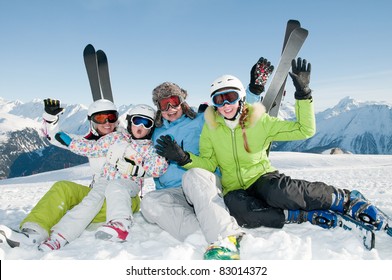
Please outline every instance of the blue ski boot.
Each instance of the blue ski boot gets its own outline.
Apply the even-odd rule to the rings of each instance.
[[[387,231],[388,235],[392,235],[392,229],[388,225],[391,221],[389,216],[377,207],[373,205],[370,201],[366,199],[362,193],[356,190],[350,191],[350,205],[348,209],[349,211],[351,207],[351,216],[355,214],[360,220],[360,221],[371,225],[375,230],[379,230],[383,229],[383,230]]]
[[[317,225],[321,227],[326,229],[335,228],[338,224],[338,218],[336,214],[330,211],[326,210],[314,210],[310,211],[296,210],[288,210],[288,216],[287,214],[286,224],[291,223],[301,223],[309,221],[312,224]]]
[[[380,215],[380,211],[370,202],[364,198],[360,192],[356,191],[338,190],[338,192],[336,193],[332,204],[330,210],[338,212],[351,217],[360,222],[368,226],[375,230],[379,230],[383,228],[384,220],[384,216]]]

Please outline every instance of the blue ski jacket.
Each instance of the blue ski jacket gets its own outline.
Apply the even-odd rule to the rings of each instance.
[[[156,146],[156,140],[162,135],[171,135],[184,150],[191,152],[196,155],[199,155],[199,141],[204,122],[204,114],[200,113],[193,119],[191,119],[184,114],[177,121],[169,122],[164,119],[162,127],[156,128],[154,131],[152,139]],[[174,162],[170,162],[166,172],[158,178],[154,178],[156,186],[156,189],[172,188],[177,187],[181,187],[182,176],[186,171],[186,169],[178,165]]]

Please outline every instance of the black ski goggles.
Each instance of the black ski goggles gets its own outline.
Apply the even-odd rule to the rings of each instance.
[[[128,124],[129,127],[132,124],[136,126],[143,126],[147,129],[149,129],[153,127],[154,126],[154,122],[152,119],[142,116],[138,115],[135,115],[131,116],[127,116]]]
[[[91,118],[91,119],[94,123],[101,124],[105,124],[106,122],[113,123],[117,122],[118,118],[118,114],[117,112],[115,113],[100,113],[94,114]]]
[[[212,98],[212,102],[215,107],[222,107],[226,104],[227,104],[231,105],[236,103],[240,98],[240,92],[236,90],[230,89],[230,90],[219,92],[216,93],[212,95],[211,100]]]

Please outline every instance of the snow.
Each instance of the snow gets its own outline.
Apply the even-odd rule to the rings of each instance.
[[[258,259],[270,265],[276,260],[343,260],[347,261],[358,260],[392,260],[392,239],[383,232],[376,232],[376,248],[370,251],[365,249],[357,237],[350,232],[340,229],[326,230],[308,223],[285,225],[283,229],[260,228],[256,229],[245,229],[246,235],[241,243],[241,259],[248,260],[247,264],[255,264]],[[155,225],[147,223],[139,212],[137,213],[130,237],[127,242],[121,244],[95,240],[94,235],[95,225],[90,227],[76,240],[58,251],[43,253],[35,249],[9,248],[4,244],[0,245],[0,260],[133,260],[132,264],[141,264],[140,261],[166,260],[170,265],[179,261],[201,260],[207,244],[201,232],[195,232],[183,242],[178,241]],[[322,181],[341,188],[358,189],[386,213],[392,217],[392,155],[365,155],[343,154],[336,155],[283,152],[273,152],[270,156],[273,164],[282,172],[294,178]],[[0,222],[16,229],[21,221],[56,180],[71,180],[88,185],[89,181],[88,164],[77,167],[25,177],[4,180],[0,181]],[[128,268],[130,263],[119,262]],[[381,268],[387,269],[387,262]],[[289,273],[282,271],[278,273]]]
[[[26,128],[27,127],[32,127],[38,129],[40,128],[41,124],[29,118],[26,118],[19,116],[9,114],[0,112],[0,131],[1,135],[5,135],[7,132],[12,131],[22,130]]]

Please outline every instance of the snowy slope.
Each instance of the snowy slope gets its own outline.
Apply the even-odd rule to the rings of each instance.
[[[249,260],[392,260],[392,238],[381,232],[376,234],[376,248],[371,251],[365,250],[358,239],[352,233],[340,229],[328,230],[306,223],[285,225],[283,229],[275,229],[261,228],[249,230],[241,243],[241,258]],[[94,240],[93,227],[83,233],[81,237],[58,251],[47,253],[20,248],[12,249],[0,244],[0,260],[130,260],[201,260],[207,244],[201,232],[196,232],[184,242],[179,242],[155,225],[148,224],[139,213],[134,216],[136,221],[128,242],[120,244]],[[360,190],[392,217],[392,155],[328,155],[280,152],[273,152],[270,157],[274,165],[282,172],[294,178],[322,181],[343,188]],[[16,228],[21,221],[56,180],[73,180],[87,185],[89,181],[88,165],[58,171],[0,181],[0,222]]]

